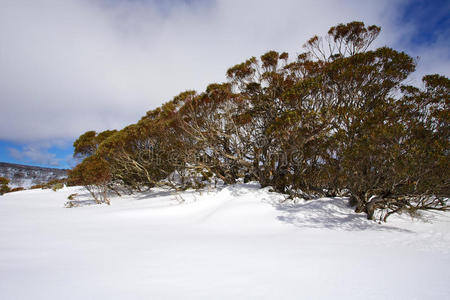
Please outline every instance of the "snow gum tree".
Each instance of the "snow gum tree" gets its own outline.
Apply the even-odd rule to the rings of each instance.
[[[109,169],[109,166],[106,161],[102,158],[96,155],[93,155],[86,158],[79,164],[73,169],[69,171],[69,177],[68,182],[72,185],[81,185],[85,187],[89,192],[97,203],[103,203],[110,204],[107,196],[108,190],[108,185],[110,181],[111,177],[111,173]]]
[[[115,130],[108,130],[97,134],[95,131],[88,131],[81,135],[74,143],[74,158],[84,158],[81,163],[77,165],[74,169],[69,171],[68,178],[68,185],[81,185],[86,188],[97,202],[102,203],[109,203],[107,196],[108,185],[110,187],[111,175],[108,163],[100,156],[96,153],[98,147],[103,141],[116,132]],[[112,185],[110,188],[113,189]]]
[[[146,113],[138,122],[118,131],[109,131],[98,134],[93,131],[86,132],[74,143],[75,155],[86,159],[70,173],[76,181],[106,189],[138,191],[160,185],[168,185],[176,189],[203,187],[204,182],[220,180],[226,184],[232,184],[240,180],[256,180],[263,186],[272,186],[275,191],[309,199],[321,196],[347,195],[356,211],[366,213],[368,218],[385,220],[393,213],[404,211],[414,212],[420,209],[448,210],[447,200],[450,194],[449,177],[449,79],[438,75],[428,75],[423,78],[424,88],[404,85],[404,81],[415,69],[415,61],[405,53],[386,47],[375,49],[370,47],[381,31],[380,27],[359,22],[351,22],[332,27],[324,37],[315,36],[306,42],[302,53],[292,58],[285,52],[270,51],[258,57],[252,57],[228,69],[226,73],[229,82],[210,84],[204,92],[184,91],[160,107]]]

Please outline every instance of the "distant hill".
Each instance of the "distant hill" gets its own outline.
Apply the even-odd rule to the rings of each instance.
[[[67,177],[67,169],[61,169],[40,167],[15,164],[0,162],[0,177],[7,177],[10,181],[9,187],[21,187],[28,188],[34,185],[48,182],[49,180],[60,179]]]

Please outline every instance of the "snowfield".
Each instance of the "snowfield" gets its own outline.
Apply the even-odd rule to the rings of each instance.
[[[95,205],[64,209],[67,196],[75,192],[86,194],[81,188],[65,188],[56,192],[49,190],[32,190],[7,194],[0,197],[0,299],[244,299],[450,299],[450,216],[440,212],[426,212],[431,221],[426,222],[406,216],[392,216],[385,225],[366,220],[364,214],[356,214],[339,198],[280,204],[285,196],[262,189],[256,184],[241,184],[202,192],[187,191],[179,194],[159,189],[143,194],[112,198],[111,205]]]

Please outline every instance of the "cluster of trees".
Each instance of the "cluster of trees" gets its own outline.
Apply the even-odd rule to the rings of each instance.
[[[160,107],[148,112],[140,121],[119,131],[86,132],[74,144],[76,156],[84,157],[83,161],[70,172],[69,183],[84,185],[99,202],[107,201],[108,192],[140,191],[162,183],[177,189],[202,187],[205,183],[221,181],[228,185],[240,180],[256,180],[263,186],[272,186],[276,191],[305,198],[324,196],[348,195],[357,212],[365,212],[369,219],[374,219],[376,210],[382,213],[375,217],[385,220],[390,214],[406,210],[431,209],[447,210],[450,187],[449,140],[450,136],[449,79],[438,75],[423,76],[423,88],[404,85],[405,80],[415,69],[415,60],[406,54],[387,47],[368,50],[380,32],[380,26],[366,26],[361,21],[333,26],[325,37],[314,36],[304,46],[305,52],[292,59],[284,52],[270,51],[258,58],[253,57],[227,70],[228,82],[208,85],[205,92],[185,91]]]

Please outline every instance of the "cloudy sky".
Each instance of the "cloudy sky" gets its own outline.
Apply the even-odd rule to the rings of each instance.
[[[409,81],[417,83],[423,74],[440,73],[449,77],[450,63],[450,1],[366,0],[273,0],[54,0],[0,0],[0,161],[55,167],[71,167],[72,142],[82,133],[89,130],[119,129],[138,120],[142,115],[186,89],[203,90],[209,82],[224,82],[227,68],[252,56],[258,56],[269,50],[287,51],[294,55],[302,51],[301,45],[311,36],[326,33],[328,28],[339,23],[357,20],[382,26],[382,32],[375,46],[386,45],[420,58],[417,72]]]

